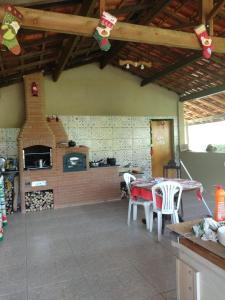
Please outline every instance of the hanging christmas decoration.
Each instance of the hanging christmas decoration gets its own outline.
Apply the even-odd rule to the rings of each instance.
[[[117,21],[117,18],[108,13],[104,11],[103,10],[102,16],[101,16],[99,25],[97,26],[93,36],[97,41],[101,50],[106,51],[108,51],[111,47],[111,45],[108,39],[108,38],[110,35],[110,33]]]
[[[33,96],[37,97],[38,95],[38,88],[36,83],[34,82],[32,82],[31,87],[31,92],[32,96]]]
[[[206,29],[206,26],[203,24],[201,24],[201,25],[195,28],[194,30],[201,44],[202,48],[202,54],[204,58],[209,59],[210,59],[212,51],[212,39],[210,38]]]
[[[23,17],[21,13],[13,6],[9,4],[8,4],[4,6],[5,12],[5,13],[0,30],[0,44],[2,44],[8,48],[13,54],[17,55],[21,53],[21,48],[17,40],[16,36],[21,24]]]

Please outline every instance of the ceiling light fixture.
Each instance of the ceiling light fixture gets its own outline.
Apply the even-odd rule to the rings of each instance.
[[[123,66],[125,65],[126,69],[129,69],[131,64],[132,66],[137,67],[141,66],[139,67],[141,68],[139,69],[144,70],[145,67],[149,67],[148,68],[152,67],[152,62],[140,61],[125,60],[121,60],[120,58],[119,63],[120,64],[118,65]]]

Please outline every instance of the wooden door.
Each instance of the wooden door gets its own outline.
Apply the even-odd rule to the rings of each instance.
[[[167,164],[169,160],[173,159],[174,158],[173,147],[173,120],[153,120],[150,122],[151,132],[151,153],[152,169],[152,173],[153,177],[163,177],[163,166]]]

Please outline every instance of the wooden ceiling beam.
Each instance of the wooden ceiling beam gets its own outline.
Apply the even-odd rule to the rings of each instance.
[[[181,96],[180,99],[181,102],[194,100],[206,97],[208,96],[217,94],[225,91],[225,84],[222,85],[214,87],[211,87],[202,91],[194,93],[188,94],[190,95]]]
[[[81,3],[82,0],[31,0],[14,0],[12,4],[14,5],[26,7],[38,7],[42,6],[59,5],[64,5],[68,3],[75,4]],[[9,1],[7,0],[2,0],[1,3],[2,4],[9,3]]]
[[[132,5],[125,6],[118,8],[109,10],[109,13],[116,16],[119,15],[131,13],[136,13],[143,10],[147,10],[152,7],[152,3],[147,3],[149,4],[138,4],[134,6]]]
[[[199,21],[198,24],[196,21],[195,23],[193,22],[190,23],[189,21],[188,23],[177,25],[171,26],[170,29],[175,30],[183,30],[193,28],[198,26],[199,25]]]
[[[223,104],[222,106],[218,106],[218,104],[213,103],[210,101],[206,99],[202,99],[198,102],[197,103],[201,105],[201,103],[210,108],[216,111],[221,111],[221,110],[225,112],[225,105]],[[221,104],[220,102],[219,105]]]
[[[7,69],[5,69],[3,73],[3,71],[0,71],[0,75],[7,74],[11,74],[15,72],[31,68],[32,67],[39,65],[41,62],[42,66],[43,64],[47,64],[47,63],[55,61],[55,57],[50,57],[52,58],[43,59],[42,61],[38,60],[38,61],[26,64],[22,66],[21,65],[13,68]]]
[[[21,58],[25,60],[28,59],[36,57],[41,55],[42,53],[43,55],[43,56],[56,54],[57,50],[58,49],[52,48],[48,49],[45,49],[44,52],[42,50],[38,51],[35,51],[23,54],[24,55],[10,57],[10,60],[8,60],[7,56],[4,56],[4,58],[6,61],[13,62],[18,62],[18,59]]]
[[[209,33],[212,37],[213,35],[213,20],[212,18],[208,20],[207,21],[207,17],[212,10],[213,8],[213,2],[215,1],[211,0],[202,0],[202,23],[209,26]]]
[[[225,5],[225,0],[220,0],[213,8],[208,14],[206,18],[207,23],[208,22],[216,16],[221,8]]]
[[[199,101],[196,100],[192,102],[191,103],[187,102],[189,104],[189,108],[193,108],[192,107],[197,109],[198,110],[203,112],[204,114],[204,112],[208,114],[211,114],[216,112],[217,114],[218,110],[218,106],[217,109],[207,106],[207,105],[204,101],[203,103],[200,99]]]
[[[159,14],[162,10],[164,8],[172,1],[170,0],[161,0],[154,8],[153,6],[151,10],[150,8],[148,12],[139,22],[139,19],[137,23],[140,24],[144,24],[147,22],[151,22],[151,20]],[[109,52],[104,54],[100,62],[100,68],[103,69],[106,65],[112,61],[112,59],[127,45],[123,42],[117,42],[111,49]],[[128,21],[132,18],[135,13],[136,12],[132,11],[132,14],[129,16]]]
[[[70,40],[65,46],[62,50],[58,63],[55,68],[55,70],[53,73],[53,80],[56,81],[58,80],[62,72],[70,58],[75,48],[78,44],[79,43],[81,38],[80,36],[76,36],[75,38]],[[95,7],[97,1],[95,0],[86,0],[88,1],[84,1],[79,13],[79,15],[84,16],[89,16],[92,14]]]
[[[163,71],[147,78],[143,79],[141,83],[141,86],[144,86],[150,83],[160,79],[168,75],[173,72],[177,71],[182,68],[188,65],[201,58],[203,56],[199,53],[196,53],[191,56],[187,57],[187,58],[182,60],[182,62],[180,62],[173,64],[167,68]]]
[[[110,38],[117,40],[132,42],[151,44],[190,49],[197,50],[201,50],[201,46],[194,33],[183,32],[149,26],[136,25],[127,23],[118,22],[112,31]],[[94,31],[98,24],[99,20],[94,18],[84,17],[46,11],[17,7],[17,8],[24,16],[22,27],[46,31],[50,31],[85,36],[92,36]],[[225,53],[225,38],[213,37],[214,52]],[[4,16],[4,11],[3,7],[0,7],[0,22]]]

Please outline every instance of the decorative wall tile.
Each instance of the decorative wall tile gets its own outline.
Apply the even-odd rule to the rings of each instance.
[[[145,117],[132,117],[132,127],[136,127],[134,128],[139,127],[139,128],[141,127],[145,128],[150,127],[150,122],[148,116],[147,118]]]
[[[93,116],[91,119],[91,123],[93,128],[106,128],[113,127],[112,121],[112,117],[110,116]]]
[[[107,128],[97,127],[93,127],[92,130],[91,138],[94,139],[112,139],[112,128]]]
[[[121,165],[122,166],[126,165],[130,163],[132,164],[132,150],[121,150],[119,151],[114,151],[113,153],[113,157],[117,158],[116,159],[117,164]]]
[[[85,146],[89,147],[90,150],[92,147],[92,140],[83,139],[79,139],[75,141],[77,147],[78,146]]]
[[[125,139],[132,138],[132,128],[113,128],[113,139]]]
[[[150,127],[148,128],[133,128],[133,136],[134,140],[136,138],[149,139],[150,141]]]
[[[90,151],[90,160],[94,160],[97,161],[101,159],[105,159],[106,162],[107,157],[113,157],[113,152],[111,151]]]
[[[0,128],[0,143],[5,142],[6,142],[6,130],[2,128],[1,130]]]
[[[16,128],[7,128],[6,130],[5,128],[6,140],[8,142],[15,142],[17,141],[18,131]]]
[[[86,127],[84,128],[90,128],[92,125],[92,117],[90,116],[77,116],[76,118],[75,116],[75,120],[77,118],[78,123],[78,127],[82,128]]]
[[[92,137],[92,132],[91,128],[87,127],[88,128],[82,127],[84,128],[73,128],[73,130],[77,130],[77,139],[91,139]]]
[[[76,142],[79,138],[78,128],[74,128],[68,127],[68,130],[67,128],[66,132],[68,135],[69,140],[74,140]]]
[[[12,157],[17,157],[18,151],[17,143],[13,142],[7,142],[7,156]]]
[[[136,161],[143,161],[144,164],[146,162],[144,161],[149,161],[150,159],[150,152],[149,148],[144,148],[146,149],[142,148],[144,149],[137,149],[133,150],[133,160]]]
[[[92,150],[95,151],[103,151],[101,150],[109,151],[107,150],[112,149],[112,141],[111,139],[105,140],[107,139],[93,139],[92,142]]]
[[[112,142],[112,149],[115,150],[121,150],[130,149],[131,151],[132,147],[132,139],[114,139]]]
[[[148,148],[150,148],[150,138],[147,138],[143,139],[133,139],[133,149]]]
[[[126,116],[128,117],[120,116],[112,116],[112,126],[115,127],[131,127],[132,125],[132,117]]]
[[[6,143],[1,143],[0,146],[0,156],[5,157],[7,157],[7,147]]]

